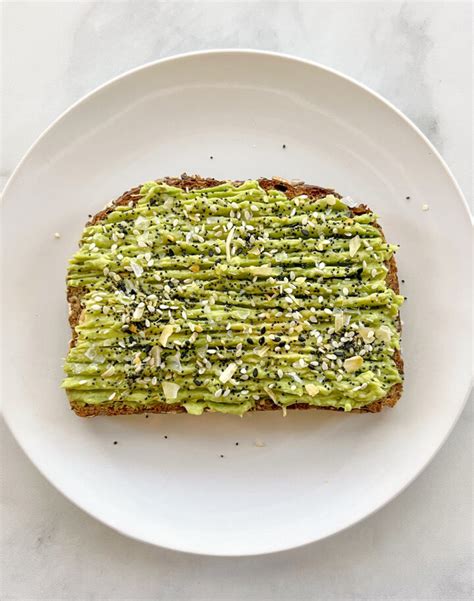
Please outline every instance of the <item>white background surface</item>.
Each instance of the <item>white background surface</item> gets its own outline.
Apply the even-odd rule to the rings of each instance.
[[[41,3],[9,3],[4,6],[3,39],[4,65],[2,82],[4,87],[2,179],[6,179],[31,142],[60,112],[85,93],[106,80],[144,62],[175,53],[209,47],[253,47],[297,54],[343,71],[370,86],[396,104],[426,133],[448,162],[467,196],[470,192],[471,147],[470,142],[470,33],[471,11],[468,3],[228,3]],[[91,519],[60,496],[32,467],[5,429],[2,433],[3,500],[2,521],[2,599],[179,599],[289,599],[468,599],[471,589],[472,403],[466,409],[448,442],[422,476],[396,500],[361,524],[326,541],[286,553],[259,558],[218,559],[189,556],[153,548],[124,538]]]

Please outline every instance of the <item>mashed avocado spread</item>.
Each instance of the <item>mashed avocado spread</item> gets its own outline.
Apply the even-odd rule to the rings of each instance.
[[[76,342],[66,358],[64,386],[71,401],[85,405],[108,404],[147,407],[160,402],[180,405],[194,415],[210,410],[241,415],[264,401],[285,408],[297,402],[352,410],[382,398],[401,378],[393,357],[400,344],[396,323],[402,298],[386,285],[387,263],[397,247],[386,243],[372,213],[355,214],[333,194],[314,200],[303,194],[290,200],[281,190],[264,191],[256,180],[237,185],[228,183],[200,190],[186,190],[153,181],[142,186],[136,202],[115,206],[103,219],[84,228],[79,250],[70,261],[67,285],[81,290],[83,310],[76,332]]]

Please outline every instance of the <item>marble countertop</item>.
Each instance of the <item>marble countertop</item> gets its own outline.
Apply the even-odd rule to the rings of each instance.
[[[123,2],[9,2],[3,6],[3,136],[0,181],[2,187],[28,147],[48,124],[77,99],[105,81],[133,67],[164,56],[203,48],[250,47],[289,53],[312,59],[356,78],[389,99],[419,126],[446,159],[466,196],[470,199],[472,154],[471,141],[471,30],[472,8],[469,2],[198,2]],[[472,434],[473,412],[471,399],[446,444],[419,478],[391,503],[363,522],[327,540],[285,553],[253,558],[223,559],[187,555],[148,546],[121,536],[83,513],[48,484],[23,454],[5,426],[1,425],[2,455],[1,599],[10,600],[139,600],[152,599],[184,601],[271,600],[468,600],[472,592]]]

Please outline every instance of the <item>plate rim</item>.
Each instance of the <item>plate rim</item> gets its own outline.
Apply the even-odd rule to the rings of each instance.
[[[457,181],[443,157],[427,137],[412,120],[386,98],[368,86],[334,68],[326,66],[319,62],[286,53],[248,48],[218,48],[214,49],[207,49],[176,54],[150,61],[126,71],[110,79],[89,91],[74,102],[56,117],[39,135],[27,149],[7,180],[0,196],[0,203],[4,203],[4,198],[16,175],[30,154],[45,136],[64,118],[78,106],[103,89],[133,74],[166,62],[172,62],[195,57],[217,54],[253,54],[277,58],[304,64],[315,67],[338,77],[360,88],[384,104],[398,115],[427,145],[442,165],[460,197],[467,212],[468,217],[472,220],[471,212],[464,194]]]
[[[153,68],[160,64],[213,55],[257,55],[304,64],[335,76],[361,89],[379,101],[396,114],[405,124],[409,126],[426,145],[437,159],[458,195],[472,226],[473,217],[464,194],[443,157],[422,131],[399,109],[380,94],[354,78],[339,71],[312,60],[285,53],[247,48],[215,48],[176,54],[148,62],[128,70],[104,82],[75,101],[48,125],[33,142],[26,151],[10,175],[0,195],[0,206],[4,206],[11,186],[28,158],[43,139],[68,115],[83,103],[109,86],[138,72]],[[472,376],[467,389],[450,426],[424,463],[417,469],[399,489],[362,516],[356,516],[347,524],[315,540],[311,535],[298,544],[282,544],[243,553],[230,551],[222,552],[192,548],[185,544],[164,544],[136,535],[98,515],[90,508],[86,508],[82,501],[73,498],[67,493],[46,474],[42,467],[38,466],[33,457],[28,451],[20,435],[15,432],[6,412],[2,409],[2,415],[7,426],[16,442],[30,461],[46,480],[67,499],[87,514],[124,536],[148,544],[185,553],[219,557],[244,557],[283,552],[292,549],[296,549],[334,536],[367,519],[401,494],[428,466],[448,439],[467,403],[473,385]]]

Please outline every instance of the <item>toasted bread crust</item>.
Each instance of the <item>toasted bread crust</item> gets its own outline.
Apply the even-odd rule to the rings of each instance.
[[[104,405],[84,405],[70,400],[71,407],[78,416],[85,417],[101,415],[125,415],[149,413],[186,413],[185,407],[160,402],[152,404],[145,407],[134,407],[116,404]],[[304,194],[316,199],[331,194],[340,197],[334,190],[298,182],[285,180],[277,177],[258,179],[260,186],[266,190],[273,189],[281,190],[290,198]],[[70,348],[75,345],[77,337],[76,327],[79,323],[83,309],[81,300],[86,288],[78,287],[67,287],[67,299],[69,306],[69,322],[72,334]],[[199,189],[219,185],[226,182],[210,178],[203,178],[197,175],[190,176],[183,174],[178,178],[167,177],[156,181],[162,181],[169,185],[186,189]],[[393,407],[401,397],[403,386],[399,383],[391,387],[386,396],[360,409],[353,409],[351,413],[378,413],[385,407]],[[136,202],[139,196],[140,187],[135,187],[125,193],[91,218],[87,225],[94,224],[104,219],[107,214],[113,210],[115,206]],[[398,272],[395,259],[393,256],[388,263],[387,285],[398,294],[399,290]],[[344,410],[331,407],[320,407],[304,403],[297,403],[288,407],[289,410],[298,410],[313,409],[339,411]],[[269,399],[260,402],[252,411],[282,410]],[[398,369],[402,375],[404,369],[402,357],[398,350],[393,357]],[[351,209],[354,214],[362,214],[370,210],[366,205],[359,205]],[[400,320],[398,320],[398,329],[401,330]],[[378,226],[382,234],[382,228]]]

